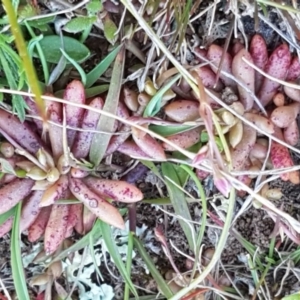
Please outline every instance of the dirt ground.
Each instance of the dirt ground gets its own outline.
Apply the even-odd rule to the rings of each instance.
[[[192,255],[178,221],[166,214],[155,205],[147,204],[137,204],[137,228],[146,228],[140,237],[144,242],[149,254],[158,267],[159,271],[163,274],[172,269],[170,262],[164,253],[160,244],[154,236],[154,228],[159,224],[164,225],[166,237],[169,243],[173,259],[181,272],[187,271],[187,258],[172,247],[171,243],[184,254]],[[270,237],[275,225],[273,221],[264,210],[251,207],[237,219],[234,225],[235,230],[256,247],[259,254],[263,257],[267,256],[270,243]],[[233,234],[230,234],[219,264],[219,270],[222,275],[224,268],[244,293],[245,299],[254,292],[255,287],[249,275],[250,271],[245,262],[247,252]],[[299,290],[299,279],[300,265],[293,266],[295,272],[290,272],[287,276],[283,269],[273,274],[276,270],[272,269],[267,276],[267,281],[274,300],[280,281],[285,277],[280,296],[287,295]],[[277,205],[297,219],[300,220],[300,187],[278,180],[271,185],[282,188],[283,197]],[[96,283],[112,285],[115,295],[115,299],[122,299],[124,286],[123,282],[114,265],[107,254],[107,264],[101,263],[100,269],[104,280],[99,280],[95,272],[91,276]],[[142,259],[138,256],[133,260],[132,273],[132,279],[135,284],[143,289],[140,294],[148,295],[153,293],[153,300],[157,291],[156,283],[146,271]],[[144,192],[145,198],[150,199],[161,197],[161,193],[167,196],[166,189],[150,171],[145,171],[135,183]],[[10,238],[9,235],[0,240],[0,278],[8,290],[13,290],[13,284],[9,262],[10,258],[9,244]],[[85,63],[85,70],[91,70],[107,52],[108,44],[104,43],[102,39],[90,37],[86,43],[93,55],[91,59]],[[223,26],[223,30],[215,30],[212,38],[208,40],[203,31],[203,22],[194,22],[201,42],[205,44],[213,40],[220,43],[225,41],[228,22]],[[262,34],[266,40],[270,50],[274,48],[281,40],[277,33],[272,30],[268,25],[261,21],[258,32]],[[203,250],[215,246],[222,230],[208,226],[205,233]],[[253,19],[246,15],[242,20],[246,34],[250,38],[255,32]],[[191,213],[195,221],[201,221],[201,203],[189,204]],[[275,256],[279,258],[282,252],[297,248],[293,243],[288,240],[283,242]],[[204,184],[209,200],[217,195],[208,178]],[[270,13],[268,17],[271,23],[281,28],[281,22],[276,13]],[[26,235],[22,235],[24,245],[22,250],[25,254],[30,253],[32,245],[27,241]],[[237,197],[235,212],[238,213],[245,199]],[[26,270],[28,277],[36,272],[34,264],[29,264]],[[222,22],[226,16],[221,9],[216,21]],[[197,193],[192,185],[185,188],[196,197]],[[171,213],[175,213],[168,205],[162,208]],[[119,157],[114,161],[122,166],[124,162]],[[206,6],[209,2],[204,0],[200,8]],[[222,204],[218,200],[213,204],[217,207]],[[211,293],[206,299],[215,299]],[[296,162],[300,162],[299,157],[294,157]],[[209,202],[209,209],[214,210]],[[210,220],[209,225],[216,225]],[[102,249],[99,245],[97,249]],[[129,59],[130,63],[134,62]]]

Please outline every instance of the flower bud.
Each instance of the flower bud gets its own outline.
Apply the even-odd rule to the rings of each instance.
[[[228,111],[223,111],[220,115],[220,116],[222,120],[226,125],[233,126],[236,122],[236,118]]]
[[[26,176],[34,180],[42,180],[47,178],[47,173],[43,171],[43,170],[36,166],[35,166],[31,168],[29,172],[27,172]]]
[[[65,156],[66,155],[62,155],[58,160],[57,164],[57,168],[60,174],[64,175],[68,173],[70,169],[70,166]]]
[[[153,96],[155,95],[157,91],[155,87],[154,86],[153,82],[149,79],[147,79],[145,83],[145,87],[144,90],[148,95]]]
[[[51,155],[46,151],[42,148],[40,148],[37,153],[36,155],[38,160],[44,167],[49,168],[53,168],[54,166],[54,161]]]
[[[213,180],[216,187],[226,198],[228,198],[231,188],[232,187],[230,183],[226,178],[222,176],[220,172],[215,169],[213,173]]]
[[[53,167],[55,168],[53,168],[48,172],[47,176],[47,180],[50,182],[55,182],[59,179],[60,175],[60,174],[57,168]]]

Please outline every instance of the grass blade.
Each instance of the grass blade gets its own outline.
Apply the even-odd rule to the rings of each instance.
[[[89,249],[94,265],[97,275],[98,273],[99,279],[100,277],[102,281],[104,280],[99,268],[99,267],[96,260],[94,248],[94,240],[92,235],[90,235],[89,238]]]
[[[51,85],[59,78],[66,68],[67,64],[67,60],[65,56],[63,55],[62,55],[58,63],[52,71],[48,80],[49,81],[46,81],[48,85]]]
[[[102,85],[97,86],[90,88],[89,87],[86,91],[86,97],[89,98],[96,96],[105,92],[108,91],[109,87],[109,85],[108,84],[104,84]]]
[[[187,131],[194,128],[196,126],[185,125],[181,125],[182,124],[173,126],[157,125],[151,125],[150,124],[149,129],[158,134],[164,137],[180,133]]]
[[[158,297],[155,295],[151,295],[149,296],[142,296],[138,299],[141,300],[153,300],[154,296],[155,298],[155,300],[165,300],[165,297],[162,296]],[[131,298],[128,300],[135,300],[135,298]]]
[[[180,186],[183,187],[186,185],[189,178],[189,174],[185,171],[178,165],[174,165],[173,163],[173,168],[174,168],[176,173],[179,180]],[[187,168],[191,169],[192,168],[187,166]]]
[[[113,61],[120,50],[121,46],[118,46],[118,47],[108,54],[97,66],[86,75],[86,82],[85,87],[88,88],[92,86],[101,76],[103,74],[104,74]]]
[[[181,186],[181,183],[173,164],[169,163],[162,163],[162,173],[164,177],[168,192],[176,214],[180,216],[186,220],[185,222],[181,219],[178,220],[184,232],[191,250],[195,249],[193,234],[194,234],[194,225],[189,225],[186,221],[191,221],[191,217],[187,203],[185,199],[185,196],[182,190],[175,185]]]
[[[133,244],[133,233],[131,232],[129,232],[128,239],[128,248],[126,260],[126,268],[127,272],[129,275],[130,277],[131,271],[132,262]],[[129,298],[129,294],[130,288],[127,282],[125,285],[124,298],[124,300],[128,300]]]
[[[234,189],[232,189],[230,193],[229,200],[229,204],[228,206],[226,218],[224,223],[222,232],[217,245],[215,249],[215,252],[211,259],[211,260],[202,273],[197,276],[190,284],[189,286],[185,287],[175,294],[170,300],[179,300],[193,289],[197,287],[204,280],[214,267],[219,260],[221,256],[221,254],[226,244],[227,239],[229,230],[231,226],[236,199],[236,194]]]
[[[89,156],[90,160],[95,166],[99,165],[106,151],[109,142],[111,137],[109,133],[113,133],[115,119],[102,115],[101,116],[97,126],[96,130],[102,133],[95,134],[93,138]],[[122,84],[122,80],[124,68],[125,58],[125,49],[126,48],[122,47],[118,54],[115,61],[112,74],[110,87],[108,93],[103,109],[103,111],[116,115],[117,109]]]
[[[133,236],[134,245],[138,251],[142,258],[146,264],[150,272],[157,284],[160,290],[168,300],[169,299],[173,296],[173,294],[171,290],[164,279],[161,275],[159,271],[157,269],[151,258],[140,241],[136,236]]]
[[[29,294],[27,289],[27,285],[24,272],[21,255],[20,236],[20,228],[19,230],[22,202],[19,202],[16,207],[16,212],[13,224],[11,239],[11,261],[12,275],[14,282],[16,292],[18,299],[26,300],[30,300]]]
[[[104,84],[102,85],[97,86],[90,88],[89,88],[85,90],[86,98],[91,98],[95,96],[99,95],[105,92],[109,89],[109,85],[108,84]],[[60,98],[62,98],[64,94],[64,90],[60,90],[54,93],[55,97]]]
[[[7,219],[8,221],[8,218],[14,215],[16,211],[16,207],[11,208],[9,211],[8,211],[0,215],[0,225],[2,225]]]
[[[44,53],[39,43],[41,41],[43,37],[42,35],[38,36],[35,35],[34,31],[31,27],[28,22],[25,21],[24,23],[26,27],[32,38],[28,45],[28,48],[29,54],[32,60],[34,49],[36,48],[39,58],[41,62],[42,67],[44,76],[44,79],[45,83],[48,83],[49,79],[49,69],[47,61],[45,59]]]
[[[129,287],[132,292],[137,299],[138,295],[136,290],[131,280],[130,273],[128,273],[116,246],[115,242],[113,238],[111,226],[102,221],[100,221],[100,225],[104,241],[109,252],[114,261],[114,262],[125,282]]]
[[[140,160],[141,163],[147,167],[159,178],[164,182],[164,180],[161,175],[157,167],[152,161]]]
[[[86,75],[84,71],[80,65],[72,58],[62,49],[60,49],[60,50],[66,59],[76,68],[79,73],[81,77],[81,80],[84,86],[86,83]]]
[[[168,90],[172,87],[172,85],[176,83],[177,80],[181,78],[181,74],[178,74],[160,89],[152,98],[146,107],[143,116],[146,117],[153,116],[157,114],[161,108],[161,101],[163,96],[166,92]]]
[[[202,211],[201,224],[197,238],[196,243],[196,250],[195,257],[199,257],[199,254],[202,241],[204,236],[207,218],[207,201],[203,187],[201,183],[196,175],[189,167],[185,165],[181,165],[181,168],[186,171],[189,175],[191,179],[195,182],[196,186],[197,186],[198,192],[200,195],[202,207]],[[194,278],[197,264],[195,263],[193,267],[191,278]]]

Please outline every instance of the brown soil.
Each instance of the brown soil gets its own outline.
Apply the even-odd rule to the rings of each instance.
[[[172,256],[178,268],[182,272],[186,271],[186,258],[170,246],[170,241],[184,253],[191,256],[193,254],[189,248],[181,228],[177,220],[165,214],[154,205],[146,204],[138,204],[136,213],[137,227],[147,226],[146,230],[141,237],[148,252],[159,270],[163,275],[167,271],[173,269],[168,259],[165,255],[160,244],[154,237],[154,228],[159,224],[167,225],[165,229],[165,235],[168,241]],[[251,207],[243,215],[239,217],[234,227],[244,238],[255,246],[262,257],[267,256],[270,243],[270,236],[274,228],[274,223],[265,211]],[[243,260],[247,252],[236,238],[230,233],[225,249],[222,254],[221,261],[225,268],[236,281],[246,300],[253,285],[249,275],[250,273]],[[284,197],[277,204],[278,208],[282,204],[284,210],[300,221],[300,187],[278,180],[271,185],[282,188]],[[133,262],[132,273],[132,281],[147,291],[140,291],[141,296],[150,292],[157,293],[157,287],[155,281],[146,273],[142,259],[138,256]],[[0,277],[7,288],[13,291],[13,285],[9,263],[10,259],[9,254],[9,236],[1,239],[0,256]],[[107,54],[108,44],[104,44],[102,39],[92,37],[87,40],[87,44],[93,56],[85,65],[85,70],[90,70]],[[120,276],[113,263],[107,258],[109,268],[118,279],[114,278],[102,264],[101,269],[104,279],[104,283],[114,286],[115,299],[122,299],[123,295],[124,285]],[[144,193],[146,199],[154,199],[161,196],[157,188],[160,180],[150,182],[149,177],[156,178],[153,174],[143,174],[135,183]],[[282,40],[266,23],[260,22],[259,32],[264,36],[271,50]],[[204,249],[216,246],[221,230],[208,227],[203,241]],[[283,286],[281,296],[286,295],[299,290],[299,281],[294,274],[290,273]],[[272,293],[272,286],[274,291],[278,290],[278,286],[285,273],[283,268],[279,271],[275,280],[272,275],[274,268],[272,267],[267,277],[268,285]],[[246,34],[250,37],[254,34],[254,21],[246,15],[242,20]],[[196,221],[200,219],[201,204],[190,204],[190,211]],[[208,198],[214,196],[216,191],[211,185],[211,181],[207,180],[204,184]],[[279,252],[297,248],[288,240],[282,244]],[[124,166],[129,162],[119,155],[114,161],[115,165]],[[269,19],[271,23],[275,24],[279,22],[277,14],[271,12]],[[214,37],[217,41],[223,42],[225,37],[219,30]],[[203,23],[196,21],[196,28],[199,35],[203,29]],[[226,16],[221,9],[216,20],[222,21]],[[243,199],[237,199],[236,206],[236,214],[240,209]],[[187,190],[195,195],[195,191],[192,186],[187,186]],[[162,207],[169,212],[174,213],[173,209],[169,206]],[[164,186],[160,186],[161,192],[166,195],[166,190]],[[27,245],[24,251],[30,251],[30,245]],[[93,277],[96,283],[97,278],[94,273]],[[204,7],[209,1],[203,1]],[[106,176],[112,176],[109,171]],[[211,219],[209,224],[215,224]],[[228,27],[224,26],[225,33]],[[274,255],[279,259],[279,254]],[[208,42],[204,38],[203,43]],[[299,268],[298,264],[293,268]],[[32,274],[28,269],[28,275]],[[96,34],[100,32],[94,30]],[[300,158],[295,158],[298,162]]]

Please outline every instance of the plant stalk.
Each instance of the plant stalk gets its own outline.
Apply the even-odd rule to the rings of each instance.
[[[23,66],[25,71],[30,88],[35,96],[35,102],[37,106],[40,115],[43,120],[43,123],[47,121],[44,101],[42,98],[42,96],[36,73],[30,57],[28,53],[26,44],[22,34],[22,32],[17,19],[14,8],[12,4],[12,1],[8,0],[2,0],[3,4],[11,26],[11,31],[15,38],[15,43],[18,50],[20,56],[23,62]]]

